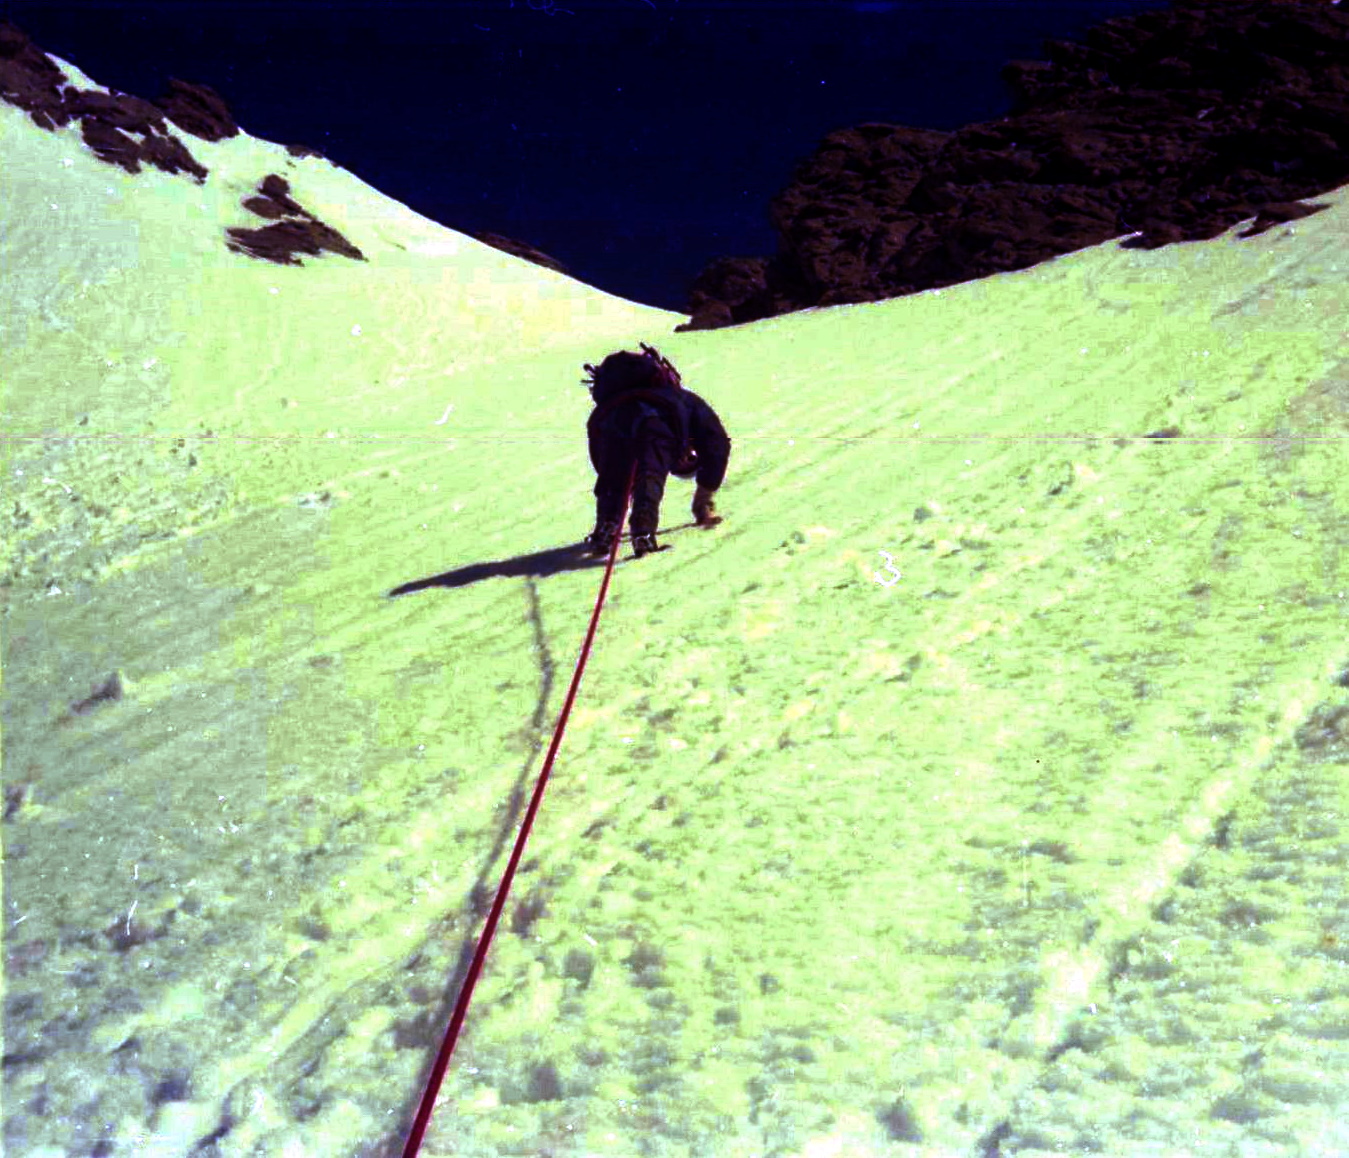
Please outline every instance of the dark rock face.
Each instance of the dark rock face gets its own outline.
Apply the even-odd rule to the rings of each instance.
[[[695,281],[690,291],[690,307],[693,317],[686,329],[708,329],[736,324],[737,319],[765,317],[793,308],[790,299],[781,299],[769,290],[769,261],[762,258],[727,257],[717,260],[705,268]],[[774,285],[782,280],[775,270]]]
[[[64,73],[17,27],[7,22],[0,25],[0,98],[25,110],[37,126],[52,131],[78,120],[85,143],[101,160],[138,174],[143,163],[153,165],[168,173],[189,172],[200,184],[208,173],[179,139],[167,130],[165,108],[184,111],[189,91],[199,99],[216,95],[207,90],[172,82],[178,86],[160,107],[130,95],[78,89],[67,83]],[[181,125],[187,132],[195,132],[191,125]],[[194,122],[200,127],[204,123],[199,116]]]
[[[103,161],[135,174],[147,163],[169,173],[187,172],[202,184],[209,173],[168,128],[166,121],[207,142],[227,139],[241,132],[222,98],[212,88],[171,79],[169,93],[154,104],[127,94],[81,90],[67,83],[64,73],[16,25],[0,22],[0,98],[25,110],[37,125],[52,132],[77,120],[85,143]],[[273,223],[259,229],[228,228],[226,245],[231,251],[282,264],[301,265],[297,254],[317,255],[327,250],[356,260],[366,260],[359,249],[292,199],[287,181],[271,174],[259,186],[259,195],[243,201],[245,208]],[[292,145],[291,156],[318,155],[315,151]]]
[[[471,235],[475,240],[512,255],[569,276],[571,272],[561,262],[543,253],[527,243],[509,238],[490,232],[476,232]]]
[[[63,72],[15,26],[8,22],[0,22],[0,99],[27,111],[37,125],[51,131],[68,123],[70,117],[63,112],[61,87],[67,83]]]
[[[1127,234],[1126,247],[1145,248],[1214,237],[1246,218],[1257,218],[1243,238],[1320,209],[1296,203],[1349,182],[1349,12],[1335,0],[1173,0],[1172,9],[1109,21],[1088,33],[1083,44],[1047,41],[1048,62],[1009,62],[1002,74],[1016,93],[1013,114],[946,133],[868,123],[829,134],[770,207],[780,251],[771,259],[729,258],[712,263],[691,287],[689,329],[714,328],[814,306],[886,299],[1021,268]]]
[[[304,209],[291,197],[289,183],[272,173],[259,186],[259,195],[246,199],[242,205],[256,215],[271,220],[273,224],[257,229],[229,228],[227,246],[231,251],[280,264],[303,265],[296,254],[317,255],[327,250],[357,260],[366,260],[361,251],[335,230]]]
[[[208,141],[216,141],[237,136],[240,130],[225,102],[215,90],[205,85],[197,85],[170,78],[169,83],[170,92],[155,102],[173,122],[191,134]]]
[[[134,174],[140,172],[142,163],[153,165],[168,173],[188,172],[201,184],[209,172],[192,155],[179,139],[167,131],[163,114],[157,107],[134,96],[67,89],[64,100],[64,111],[70,118],[79,120],[85,143],[105,162],[117,165]],[[140,134],[140,140],[130,134]]]

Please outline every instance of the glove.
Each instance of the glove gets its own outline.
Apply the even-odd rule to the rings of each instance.
[[[718,520],[715,511],[713,492],[701,486],[697,486],[692,502],[692,512],[696,522],[700,525],[706,526]]]

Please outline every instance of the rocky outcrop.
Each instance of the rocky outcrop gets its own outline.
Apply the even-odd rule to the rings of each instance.
[[[1173,0],[1172,9],[1108,21],[1086,35],[1084,43],[1046,42],[1047,62],[1010,62],[1002,72],[1016,98],[1011,116],[946,133],[870,123],[829,134],[769,208],[780,246],[774,258],[725,258],[707,267],[691,288],[689,329],[714,328],[813,306],[885,299],[1030,266],[1055,256],[1127,235],[1125,246],[1147,248],[1216,236],[1242,220],[1256,218],[1243,237],[1317,210],[1299,202],[1349,182],[1349,15],[1336,0]]]
[[[102,160],[136,174],[145,163],[169,173],[184,172],[203,183],[208,171],[167,127],[166,116],[171,111],[179,128],[209,140],[219,139],[196,129],[220,130],[221,101],[217,109],[210,99],[220,100],[207,88],[170,81],[171,91],[160,106],[126,94],[79,89],[67,82],[64,72],[17,27],[7,22],[0,24],[0,99],[24,109],[36,125],[51,132],[78,121],[85,144]],[[185,117],[189,123],[179,125],[178,115]],[[214,122],[207,114],[214,110]]]
[[[24,109],[36,125],[51,132],[77,121],[85,142],[99,159],[136,175],[146,163],[169,173],[186,172],[202,184],[209,173],[169,129],[168,123],[201,140],[218,141],[238,135],[240,130],[222,97],[208,86],[169,80],[169,93],[154,103],[127,94],[80,89],[69,83],[63,71],[14,24],[0,22],[0,99]],[[256,195],[245,200],[244,208],[273,223],[257,229],[227,228],[226,245],[231,251],[278,264],[301,265],[298,254],[315,255],[328,251],[357,260],[366,260],[360,250],[334,229],[300,206],[290,195],[289,183],[274,173],[263,180]],[[291,156],[320,155],[302,146],[290,146]]]
[[[272,224],[257,229],[229,228],[227,247],[234,252],[279,264],[302,265],[297,254],[315,255],[329,251],[357,260],[366,260],[361,251],[338,232],[299,205],[291,196],[288,182],[276,174],[269,174],[260,185],[257,195],[243,201],[244,207],[258,216],[271,220]]]
[[[195,136],[208,141],[217,141],[238,135],[240,130],[225,102],[215,90],[203,84],[194,84],[171,78],[169,82],[169,93],[155,102],[175,124]]]
[[[0,22],[0,99],[25,110],[39,127],[51,131],[68,123],[71,117],[63,111],[62,87],[68,83],[62,70],[36,47],[20,29],[8,22]]]
[[[84,141],[101,160],[121,167],[131,174],[140,173],[142,164],[148,164],[169,173],[188,172],[201,184],[209,173],[179,139],[167,130],[164,114],[154,105],[137,97],[121,94],[105,94],[90,90],[69,90],[65,92],[63,112],[71,118],[79,121]]]
[[[779,287],[787,276],[787,271],[774,269],[770,275],[768,259],[730,257],[720,259],[707,266],[694,282],[689,295],[691,313],[701,324],[695,328],[714,328],[734,324],[738,321],[769,316],[795,308],[791,298],[768,286]]]
[[[561,262],[543,253],[527,243],[489,232],[475,232],[470,234],[475,240],[512,255],[569,276],[571,272]]]
[[[168,93],[152,103],[128,94],[82,90],[69,83],[63,70],[11,22],[0,22],[0,99],[24,109],[38,126],[51,132],[77,121],[86,144],[101,160],[136,174],[145,163],[170,173],[187,172],[201,184],[209,172],[168,128],[168,122],[189,135],[212,142],[239,135],[240,130],[223,98],[209,86],[170,79]],[[291,198],[289,183],[274,173],[265,178],[255,195],[244,200],[244,208],[271,223],[255,229],[237,227],[226,229],[226,246],[233,252],[278,264],[301,265],[300,256],[331,252],[356,260],[367,260],[358,248]],[[527,244],[491,232],[473,234],[480,242],[567,275],[565,265]],[[294,158],[323,157],[319,151],[303,145],[289,145],[286,152]]]

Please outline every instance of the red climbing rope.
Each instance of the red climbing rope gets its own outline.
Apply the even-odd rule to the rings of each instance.
[[[622,516],[614,535],[603,580],[590,621],[589,627],[557,725],[537,783],[466,978],[461,988],[449,1026],[434,1065],[403,1151],[403,1158],[415,1158],[428,1125],[441,1084],[463,1024],[479,976],[542,797],[579,685],[593,640],[613,569],[621,536]],[[634,462],[622,510],[625,517],[635,481],[636,466]]]

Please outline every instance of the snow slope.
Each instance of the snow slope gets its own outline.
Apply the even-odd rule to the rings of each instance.
[[[792,315],[737,329],[672,335],[677,316],[623,302],[429,223],[334,166],[246,137],[191,148],[212,173],[206,184],[101,165],[71,130],[49,135],[0,105],[0,312],[3,316],[5,1153],[12,1155],[376,1155],[397,1153],[563,699],[600,579],[566,551],[592,520],[580,363],[655,341],[721,414],[735,442],[716,531],[686,529],[689,485],[671,479],[662,515],[674,551],[620,568],[531,844],[422,1152],[431,1155],[1333,1155],[1349,1151],[1349,902],[1345,898],[1349,653],[1345,195],[1291,228],[1142,253],[1105,245],[1029,270],[901,300]],[[327,256],[285,269],[225,251],[223,229],[248,223],[239,200],[272,172],[370,261]],[[89,698],[115,672],[122,695]]]

